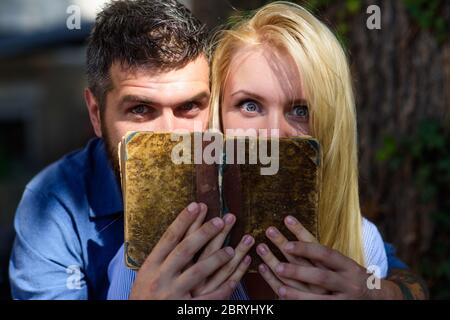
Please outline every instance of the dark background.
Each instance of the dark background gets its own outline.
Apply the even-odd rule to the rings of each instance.
[[[450,298],[450,114],[449,110],[450,90],[450,47],[449,38],[450,2],[443,0],[394,0],[390,1],[326,0],[295,1],[308,7],[336,33],[348,52],[354,78],[358,117],[361,203],[365,216],[376,223],[386,240],[397,247],[399,256],[428,281],[432,299]],[[40,170],[66,153],[82,146],[93,136],[83,98],[83,90],[86,83],[84,72],[85,40],[90,30],[95,13],[106,0],[1,0],[0,5],[0,299],[10,299],[7,272],[8,261],[14,234],[12,225],[14,213],[26,183]],[[260,0],[184,0],[194,13],[212,29],[225,22],[232,13],[255,9],[268,2]],[[69,30],[66,25],[67,7],[72,4],[80,5],[82,21],[80,30]],[[372,3],[381,7],[381,30],[370,30],[365,26],[369,15],[366,10]]]

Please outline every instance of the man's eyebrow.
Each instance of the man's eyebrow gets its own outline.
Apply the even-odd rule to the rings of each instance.
[[[137,103],[149,105],[159,105],[162,103],[159,103],[146,96],[140,95],[125,95],[120,101],[120,105],[131,102],[133,103]],[[207,91],[203,91],[187,99],[185,99],[181,102],[176,105],[181,105],[186,103],[187,102],[196,101],[200,101],[204,99],[209,99],[210,93]]]
[[[206,91],[202,91],[204,92],[201,92],[197,94],[186,100],[187,101],[199,101],[204,99],[207,98],[209,99],[210,93]]]
[[[176,104],[176,106],[181,106],[189,102],[199,102],[205,99],[208,99],[209,101],[210,93],[207,91],[203,91],[199,93],[198,93],[191,97],[183,100],[182,102]]]
[[[145,104],[151,105],[155,103],[155,102],[148,97],[147,96],[137,95],[126,95],[121,99],[120,104],[122,104],[130,102]]]

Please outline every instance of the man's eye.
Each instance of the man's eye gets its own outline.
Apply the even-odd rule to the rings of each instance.
[[[182,117],[193,118],[197,116],[200,112],[201,108],[200,109],[200,104],[196,102],[189,102],[187,103],[182,105],[178,107],[175,111],[177,116]]]
[[[292,109],[292,115],[296,117],[304,118],[308,118],[309,117],[309,113],[308,108],[306,105],[301,105],[297,106],[293,106],[295,107]]]
[[[198,108],[198,105],[194,102],[190,102],[188,103],[187,103],[179,108],[182,111],[190,111],[194,110]]]
[[[147,106],[143,105],[138,105],[134,107],[131,110],[132,113],[138,115],[142,115],[147,113],[148,111],[149,113],[149,108]]]
[[[249,100],[251,101],[244,101],[244,102],[240,104],[241,109],[246,112],[250,113],[254,113],[259,112],[261,111],[259,105],[255,101]]]

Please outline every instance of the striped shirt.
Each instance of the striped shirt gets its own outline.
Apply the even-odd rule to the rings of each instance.
[[[382,238],[377,228],[374,224],[363,218],[363,225],[362,232],[364,255],[367,267],[371,269],[380,278],[386,278],[388,267],[386,252]],[[114,300],[127,300],[136,277],[137,272],[126,267],[124,261],[124,247],[122,246],[110,263],[108,269],[108,277],[110,284],[107,295],[107,299]],[[250,300],[242,282],[239,282],[231,297],[230,300]]]

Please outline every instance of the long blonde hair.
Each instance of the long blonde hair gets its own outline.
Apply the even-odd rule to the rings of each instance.
[[[303,7],[289,2],[280,1],[266,5],[255,12],[251,17],[243,18],[228,30],[221,31],[216,35],[212,60],[211,76],[212,82],[210,127],[221,130],[220,109],[223,90],[229,71],[230,64],[237,51],[245,45],[249,46],[271,45],[274,49],[282,48],[288,52],[298,66],[310,111],[310,121],[311,135],[320,141],[323,156],[322,179],[319,201],[319,231],[321,243],[339,251],[364,266],[363,246],[361,233],[362,225],[358,191],[357,134],[355,105],[350,72],[345,52],[336,38],[328,28]]]

